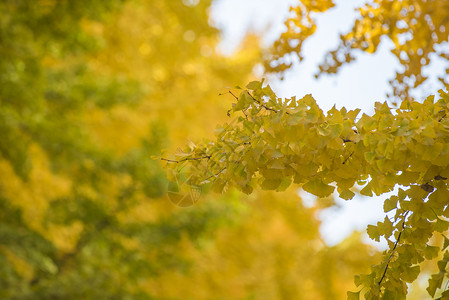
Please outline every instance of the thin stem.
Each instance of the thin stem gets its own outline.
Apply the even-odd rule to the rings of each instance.
[[[180,163],[186,161],[200,160],[205,159],[210,159],[211,157],[212,156],[208,155],[207,156],[195,158],[187,158],[179,160],[174,160],[163,158],[161,157],[160,159],[164,161],[166,161],[170,163]]]
[[[233,95],[232,91],[228,91],[228,93],[232,95],[237,101],[238,99],[238,98],[234,93]]]
[[[393,248],[389,257],[386,265],[382,276],[378,283],[379,287],[386,275],[387,270],[393,256],[401,237],[402,233],[405,228],[405,220],[409,212],[408,210],[404,215],[403,218],[402,228],[395,243]]]
[[[226,168],[225,166],[224,168],[223,168],[218,172],[217,173],[210,176],[203,180],[204,181],[205,181],[213,177],[216,177],[223,172]]]
[[[354,153],[354,151],[352,151],[350,155],[341,163],[344,164],[349,160],[347,159],[351,158]]]

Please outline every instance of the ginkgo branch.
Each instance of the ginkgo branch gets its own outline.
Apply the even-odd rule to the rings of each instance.
[[[357,143],[351,140],[346,138],[342,138],[342,141],[345,143],[349,142],[353,142],[355,144]]]
[[[388,259],[383,273],[382,276],[379,281],[378,284],[380,286],[382,282],[386,275],[387,270],[392,258],[399,243],[401,238],[402,233],[405,228],[405,220],[409,212],[410,211],[406,211],[403,217],[403,221],[401,231],[399,232],[398,237],[395,243],[393,249],[392,247],[391,253]]]
[[[252,94],[247,91],[248,95],[257,103],[262,107],[267,110],[272,111],[276,113],[278,113],[280,112],[263,104],[262,103],[261,101],[256,99]],[[288,112],[285,113],[289,114]]]
[[[351,158],[354,153],[354,151],[352,151],[350,155],[341,163],[344,164],[350,159],[348,158]]]
[[[210,176],[203,180],[203,182],[208,180],[213,177],[215,177],[215,178],[219,175],[225,170],[226,170],[226,167],[223,167],[220,171]]]
[[[161,157],[160,160],[169,162],[170,163],[179,163],[187,161],[193,161],[198,160],[209,159],[212,157],[209,155],[201,157],[190,157],[179,160],[173,160]]]

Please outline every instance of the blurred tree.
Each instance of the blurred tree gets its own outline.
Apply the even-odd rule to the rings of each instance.
[[[378,258],[378,254],[371,246],[361,243],[361,234],[355,233],[340,244],[330,248],[321,240],[319,232],[319,221],[315,218],[319,208],[306,208],[298,200],[296,189],[291,189],[281,194],[261,192],[251,195],[251,202],[245,208],[238,224],[228,229],[218,231],[214,240],[208,243],[204,249],[193,253],[195,263],[190,273],[183,275],[173,270],[167,274],[169,280],[163,281],[155,278],[152,283],[152,288],[171,299],[345,299],[346,291],[354,286],[350,280],[355,272],[365,272]]]
[[[200,133],[207,123],[193,125],[187,122],[199,108],[212,116],[216,110],[211,103],[225,83],[246,80],[258,51],[230,58],[219,57],[213,50],[218,40],[217,31],[208,25],[207,10],[210,3],[206,1],[193,7],[174,2],[156,1],[147,4],[140,1],[43,1],[1,1],[0,10],[5,17],[0,21],[0,125],[1,129],[0,150],[0,203],[1,207],[0,230],[0,299],[129,299],[152,298],[138,285],[142,278],[155,276],[171,268],[183,271],[188,265],[181,243],[184,236],[192,243],[207,236],[237,213],[232,203],[213,203],[188,211],[175,211],[168,203],[154,200],[163,195],[166,183],[162,171],[149,156],[157,153],[182,131]],[[170,34],[163,28],[170,28]]]
[[[366,270],[373,261],[373,251],[356,237],[328,250],[320,238],[314,209],[301,208],[296,192],[291,190],[286,199],[276,199],[273,194],[259,194],[260,204],[240,201],[242,196],[233,192],[185,210],[178,209],[162,198],[167,186],[164,173],[150,157],[165,148],[172,150],[188,136],[208,136],[215,121],[226,121],[227,99],[216,94],[230,83],[239,84],[248,80],[254,65],[260,58],[256,37],[249,37],[239,53],[225,58],[214,51],[219,31],[209,26],[207,15],[210,1],[138,1],[5,0],[0,3],[0,159],[0,299],[241,299],[245,298],[290,299],[302,294],[304,299],[336,299],[351,282],[350,274]]]

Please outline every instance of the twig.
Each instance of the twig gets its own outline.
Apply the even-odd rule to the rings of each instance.
[[[354,151],[352,151],[352,153],[341,163],[344,164],[348,161],[348,160],[354,153]]]
[[[232,91],[228,91],[228,93],[232,95],[237,101],[238,99],[238,98],[234,93],[233,95]]]
[[[278,113],[280,112],[272,108],[265,106],[267,105],[262,104],[262,102],[256,99],[252,94],[247,91],[246,91],[251,98],[265,109],[271,111],[276,112],[274,113]],[[290,114],[289,112],[285,112],[286,114]]]
[[[204,181],[205,181],[213,177],[216,177],[223,172],[226,168],[225,166],[224,168],[223,168],[217,173],[210,176],[203,180]]]
[[[401,231],[399,233],[398,237],[396,241],[389,257],[386,265],[382,276],[378,283],[379,287],[380,286],[382,282],[386,275],[386,274],[389,264],[390,263],[396,248],[400,240],[402,233],[405,228],[405,220],[407,216],[410,211],[407,211],[404,215],[402,227]]]
[[[179,160],[174,160],[163,158],[161,156],[160,160],[166,161],[172,163],[180,163],[186,161],[199,160],[206,159],[210,159],[211,157],[212,156],[208,155],[207,156],[195,158],[187,158]]]

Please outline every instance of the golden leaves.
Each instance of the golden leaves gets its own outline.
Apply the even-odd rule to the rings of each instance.
[[[315,33],[316,27],[315,20],[311,17],[315,13],[322,13],[334,6],[333,0],[309,0],[305,1],[300,1],[298,6],[289,8],[292,16],[289,18],[284,23],[287,29],[273,45],[269,55],[266,57],[264,65],[265,69],[269,72],[273,72],[282,74],[284,71],[291,67],[292,63],[288,56],[291,52],[297,54],[300,60],[302,60],[301,52],[303,42]]]
[[[321,179],[315,179],[308,182],[301,187],[306,191],[319,197],[326,197],[330,195],[334,191],[335,187],[329,185],[324,183]]]
[[[355,58],[354,54],[358,49],[372,54],[376,52],[382,39],[388,38],[395,45],[391,51],[396,57],[399,63],[404,67],[402,71],[398,71],[395,76],[390,82],[394,91],[389,95],[394,101],[399,100],[403,101],[413,99],[411,91],[423,83],[428,78],[422,71],[424,67],[428,65],[435,56],[439,56],[446,63],[440,65],[448,67],[449,54],[446,48],[441,47],[447,40],[449,29],[449,22],[447,22],[447,12],[449,8],[449,0],[427,1],[402,1],[378,0],[363,4],[358,10],[359,14],[351,29],[340,36],[340,43],[336,49],[328,52],[320,65],[316,78],[325,73],[331,74],[337,73],[342,65],[352,62]],[[302,43],[315,33],[317,26],[315,20],[312,16],[317,13],[323,13],[335,5],[331,0],[321,0],[319,1],[303,1],[297,6],[291,8],[292,15],[285,23],[287,29],[280,36],[271,49],[271,55],[266,58],[265,69],[269,72],[282,74],[292,66],[292,54],[302,60]],[[448,84],[446,76],[438,78],[443,84]]]
[[[449,130],[444,126],[449,99],[428,97],[424,103],[410,101],[398,109],[392,109],[385,103],[376,103],[374,116],[364,115],[356,122],[356,117],[359,112],[333,108],[325,115],[310,94],[299,100],[294,98],[282,100],[275,97],[270,89],[265,89],[262,82],[251,82],[251,90],[245,90],[245,105],[235,110],[234,114],[241,114],[231,126],[218,127],[217,140],[197,147],[212,158],[205,164],[193,164],[194,155],[188,162],[192,166],[193,178],[203,178],[209,173],[216,173],[218,166],[229,170],[218,175],[215,181],[236,187],[245,192],[250,192],[257,185],[264,189],[283,191],[293,182],[302,186],[304,190],[318,197],[327,197],[333,194],[336,188],[341,198],[350,199],[356,194],[352,191],[356,182],[364,186],[359,193],[366,196],[379,195],[392,191],[398,186],[402,186],[397,195],[390,196],[384,203],[384,211],[394,215],[368,227],[367,232],[372,239],[378,241],[382,238],[386,239],[390,247],[381,264],[373,267],[371,274],[363,284],[370,289],[364,295],[371,299],[381,295],[406,295],[405,283],[414,281],[420,272],[419,263],[426,259],[431,261],[439,252],[441,247],[427,244],[435,232],[444,232],[449,228],[447,198],[449,167]]]

